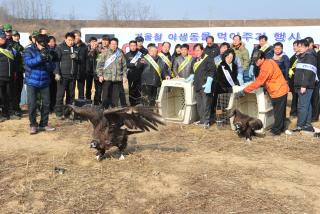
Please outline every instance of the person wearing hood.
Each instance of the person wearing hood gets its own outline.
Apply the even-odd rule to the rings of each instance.
[[[108,50],[106,52],[102,52],[98,58],[97,63],[97,67],[96,72],[100,82],[102,83],[102,104],[104,108],[114,107],[119,107],[119,102],[120,94],[123,87],[123,84],[127,84],[127,69],[126,60],[123,52],[118,46],[119,40],[116,38],[112,38],[110,41],[110,45]],[[109,99],[111,94],[111,100]]]
[[[282,73],[286,80],[288,80],[288,73],[290,62],[289,58],[283,51],[283,44],[280,42],[278,42],[273,45],[274,51],[274,55],[272,59],[277,63],[282,72]]]
[[[213,59],[217,56],[219,55],[219,47],[218,45],[214,43],[214,38],[213,36],[209,36],[206,38],[206,42],[207,44],[204,50],[205,54],[207,54],[209,58]]]
[[[167,68],[166,64],[163,61],[158,54],[157,46],[153,45],[149,45],[148,48],[148,54],[143,57],[140,62],[142,64],[141,85],[142,89],[141,94],[141,102],[143,106],[149,106],[154,107],[156,103],[157,94],[158,88],[162,86],[161,85],[163,80],[168,80],[171,78],[171,74]]]
[[[128,78],[129,90],[129,101],[131,106],[135,106],[139,104],[140,104],[141,92],[141,77],[142,69],[140,65],[140,61],[142,57],[143,54],[139,51],[137,49],[137,41],[133,40],[129,42],[129,47],[130,51],[125,55],[127,62],[128,73],[127,74]]]
[[[75,82],[77,73],[77,69],[76,62],[78,59],[78,53],[76,52],[76,48],[74,44],[75,34],[71,32],[66,33],[64,42],[57,46],[56,51],[57,55],[56,68],[54,72],[55,76],[55,80],[57,81],[57,88],[56,105],[55,109],[56,111],[56,115],[58,119],[63,119],[64,106],[63,104],[65,93],[66,95],[66,105],[73,104],[75,95]]]
[[[298,112],[298,116],[297,127],[292,131],[300,131],[302,130],[307,131],[314,132],[314,129],[311,124],[312,120],[312,106],[311,101],[316,82],[318,81],[317,70],[317,59],[312,49],[309,48],[309,43],[306,39],[302,39],[297,42],[298,47],[299,51],[298,60],[296,67],[294,78],[294,87],[298,95],[298,107],[297,105]]]

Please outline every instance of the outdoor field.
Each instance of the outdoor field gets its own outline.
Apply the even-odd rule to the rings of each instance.
[[[116,149],[109,152],[109,158],[100,162],[95,159],[95,151],[89,148],[92,127],[88,122],[57,121],[53,115],[50,123],[57,128],[57,132],[37,134],[33,136],[29,135],[27,115],[25,115],[21,121],[8,121],[0,124],[0,213],[135,213],[139,214],[200,213],[320,213],[320,158],[319,154],[320,140],[306,135],[299,135],[258,138],[249,143],[239,137],[228,127],[220,129],[213,125],[208,131],[194,125],[167,124],[159,131],[131,136],[125,160],[118,160],[119,154]],[[64,175],[53,171],[56,166],[65,169]]]

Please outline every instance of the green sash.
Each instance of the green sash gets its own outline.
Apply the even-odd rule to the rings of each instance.
[[[264,46],[259,49],[264,52],[271,46],[269,44],[265,44]]]
[[[183,69],[184,71],[185,66],[186,67],[189,62],[191,62],[192,58],[192,56],[188,55],[183,62],[179,65],[178,69],[178,73],[180,73]]]
[[[154,59],[148,54],[143,57],[152,65],[152,66],[156,71],[160,79],[161,82],[162,80],[161,74],[160,67]]]
[[[8,50],[1,48],[0,49],[0,53],[1,53],[7,57],[8,58],[12,60],[14,60],[14,56],[12,52]]]
[[[175,76],[173,71],[172,70],[172,63],[169,58],[162,53],[160,52],[158,55],[165,63],[168,67],[171,73],[172,77],[174,77]]]
[[[194,63],[193,68],[194,74],[196,72],[198,68],[201,64],[208,56],[207,53],[201,60],[195,63]]]

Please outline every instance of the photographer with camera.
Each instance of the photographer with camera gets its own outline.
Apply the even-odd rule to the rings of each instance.
[[[71,32],[66,33],[64,42],[57,46],[56,50],[57,54],[57,59],[55,72],[55,79],[57,82],[56,108],[55,108],[57,119],[63,119],[64,105],[63,100],[64,102],[64,96],[66,93],[66,105],[74,103],[75,93],[75,85],[77,72],[76,68],[77,68],[78,53],[75,47],[75,35]]]
[[[48,36],[44,35],[37,35],[35,38],[35,44],[33,44],[25,50],[23,57],[25,66],[25,80],[27,87],[27,95],[29,115],[30,125],[30,134],[35,134],[39,131],[53,131],[56,130],[48,125],[49,118],[50,98],[50,91],[49,87],[50,81],[50,72],[54,71],[55,65],[52,61],[52,57],[49,52],[47,45],[48,41]],[[40,93],[42,101],[41,112],[41,117],[39,125],[36,120],[37,98]]]

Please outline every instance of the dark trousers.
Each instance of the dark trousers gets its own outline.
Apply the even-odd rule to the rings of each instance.
[[[212,95],[211,93],[209,94],[204,93],[203,89],[201,90],[196,92],[197,109],[200,119],[200,123],[201,123],[205,124],[210,122],[210,117],[212,101]]]
[[[92,75],[88,75],[85,81],[86,88],[85,95],[86,99],[91,100],[92,94],[93,77]]]
[[[9,109],[12,113],[16,112],[20,112],[21,111],[20,106],[21,94],[23,87],[23,77],[24,76],[20,75],[13,78],[10,81],[10,95],[9,99],[10,105]]]
[[[84,94],[85,88],[85,84],[86,80],[84,79],[78,79],[77,82],[78,95],[78,99],[83,99],[85,98]]]
[[[319,82],[316,82],[314,87],[312,96],[311,100],[312,110],[312,121],[318,121],[319,119],[319,100],[320,102],[319,97]]]
[[[128,79],[129,89],[129,101],[131,106],[135,106],[139,104],[140,104],[141,92],[141,81],[137,79],[137,80]]]
[[[274,123],[271,129],[271,132],[276,135],[281,133],[285,131],[286,112],[287,96],[287,94],[278,98],[272,98],[271,100],[273,108],[274,116]]]
[[[95,90],[94,101],[94,105],[100,105],[102,102],[102,85],[103,85],[98,79],[94,79]]]
[[[303,94],[300,93],[300,91],[298,91],[298,117],[297,126],[301,128],[305,127],[306,126],[311,126],[312,116],[312,109],[311,100],[313,92],[313,89],[306,89],[306,92]]]
[[[142,89],[141,94],[142,94],[141,101],[142,105],[145,106],[154,107],[156,104],[157,93],[158,87],[157,87],[150,85],[142,85]]]
[[[41,117],[39,125],[41,127],[44,127],[48,125],[50,108],[50,89],[49,87],[43,88],[38,88],[31,86],[27,86],[27,94],[28,106],[29,116],[30,126],[33,127],[37,127],[38,125],[38,124],[36,120],[37,113],[36,115],[37,107],[37,99],[39,93],[42,99],[41,112]]]
[[[56,104],[56,100],[57,88],[57,83],[54,77],[54,74],[50,75],[50,77],[51,80],[49,88],[50,88],[50,112],[53,112]]]
[[[109,81],[104,81],[102,87],[102,103],[104,108],[112,107],[116,107],[119,105],[119,101],[120,93],[122,82],[118,81],[117,82]],[[111,95],[111,100],[110,98]]]
[[[73,79],[62,79],[57,83],[57,87],[56,106],[56,115],[59,116],[63,116],[64,104],[64,102],[63,104],[65,93],[66,95],[66,104],[71,104],[74,102],[75,94],[75,80]]]
[[[291,106],[290,115],[292,116],[296,116],[297,114],[298,97],[298,95],[294,90],[292,93],[292,99]]]
[[[8,81],[1,81],[0,79],[0,98],[2,105],[2,115],[6,117],[10,116],[9,115],[9,99],[10,93],[9,95],[10,87],[10,82]]]
[[[122,107],[127,106],[125,92],[123,85],[122,83],[120,86],[120,98],[119,96],[120,100],[120,104]]]

